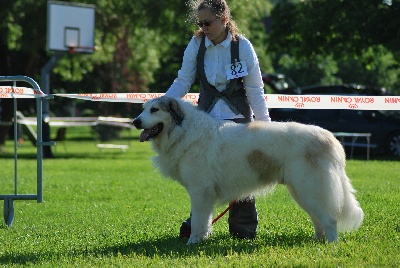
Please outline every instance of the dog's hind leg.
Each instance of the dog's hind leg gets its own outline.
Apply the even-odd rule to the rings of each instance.
[[[324,234],[324,230],[320,222],[316,216],[308,211],[304,208],[302,203],[291,185],[286,185],[289,193],[290,193],[292,197],[302,209],[306,211],[309,215],[313,223],[315,232],[314,237],[315,240],[319,240],[324,238],[325,232]]]
[[[315,232],[314,237],[315,240],[322,240],[325,236],[324,230],[320,222],[316,216],[311,214],[309,214],[310,217],[313,223]]]
[[[191,219],[191,234],[187,244],[191,244],[200,242],[202,240],[206,239],[212,230],[212,218],[213,214],[214,198],[208,196],[203,194],[195,193],[197,194],[190,193],[191,205],[191,210],[192,214]]]
[[[330,242],[336,242],[338,239],[337,222],[338,221],[332,218],[328,218],[326,217],[325,219],[321,220],[325,231],[325,236],[329,243]]]
[[[293,198],[298,204],[301,208],[307,212],[311,219],[313,223],[315,231],[314,239],[319,240],[325,237],[329,242],[333,242],[337,241],[338,237],[337,226],[337,221],[332,217],[327,209],[323,207],[322,202],[319,201],[318,198],[312,198],[312,193],[298,193],[290,184],[286,184],[287,188],[289,192]]]

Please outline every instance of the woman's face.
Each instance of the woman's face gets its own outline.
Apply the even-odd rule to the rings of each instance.
[[[225,27],[226,21],[225,17],[217,18],[215,14],[209,8],[205,8],[198,11],[198,21],[199,27],[201,27],[203,31],[210,41],[212,41],[214,45],[221,43],[222,41],[226,39],[227,33],[225,30],[227,28]]]

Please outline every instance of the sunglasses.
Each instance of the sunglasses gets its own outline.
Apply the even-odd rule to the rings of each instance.
[[[208,27],[216,20],[218,20],[218,18],[215,19],[210,21],[207,20],[203,21],[201,21],[197,22],[197,25],[201,28],[205,26]]]

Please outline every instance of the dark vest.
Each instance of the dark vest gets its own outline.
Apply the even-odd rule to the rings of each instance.
[[[251,121],[251,111],[247,96],[243,84],[243,78],[238,78],[232,79],[227,86],[226,89],[221,92],[217,90],[214,86],[210,85],[207,80],[204,68],[204,58],[206,49],[205,44],[205,37],[203,37],[201,43],[197,56],[197,74],[200,79],[200,92],[199,96],[198,107],[205,112],[209,113],[219,99],[224,100],[235,114],[241,114],[249,121]],[[235,41],[231,41],[231,63],[233,64],[237,61],[239,61],[239,41],[236,39]]]

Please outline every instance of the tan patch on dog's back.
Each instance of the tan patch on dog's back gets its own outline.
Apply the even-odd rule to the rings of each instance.
[[[331,153],[333,146],[332,142],[329,138],[329,136],[319,135],[321,136],[315,136],[315,137],[312,142],[309,143],[306,147],[304,153],[304,157],[307,163],[309,163],[313,168],[317,168],[319,165],[321,159],[330,159]]]
[[[247,155],[247,161],[249,164],[252,170],[258,174],[260,182],[261,181],[267,183],[272,182],[275,180],[278,173],[281,167],[281,164],[277,163],[279,162],[273,158],[270,157],[264,153],[260,150],[254,150]]]
[[[255,131],[263,128],[263,125],[266,123],[262,121],[253,121],[248,124],[247,129],[251,131]]]

